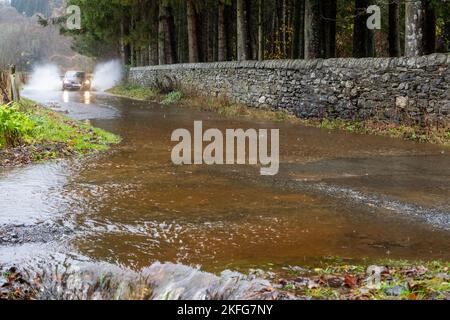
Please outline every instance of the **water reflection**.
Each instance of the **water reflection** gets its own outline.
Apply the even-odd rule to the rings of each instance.
[[[66,113],[70,117],[78,120],[95,119],[110,119],[118,117],[118,110],[112,105],[114,104],[109,96],[102,94],[90,92],[68,91],[51,91],[45,92],[26,89],[22,92],[23,96],[48,106],[58,112]],[[89,108],[85,107],[89,104]]]
[[[84,103],[87,105],[91,104],[91,95],[90,91],[85,91],[84,94]]]
[[[63,93],[63,101],[64,103],[68,103],[69,101],[69,92],[66,90],[64,90]]]
[[[81,99],[85,105],[90,105],[91,103],[91,92],[89,91],[84,91],[82,94],[83,98]],[[65,90],[64,89],[62,99],[64,103],[69,103],[70,99],[70,95],[69,91]]]
[[[67,180],[69,173],[67,162],[59,162],[57,163],[52,163],[32,165],[22,169],[15,169],[10,172],[6,171],[2,173],[0,168],[0,226],[11,224],[30,225],[57,218],[63,213],[66,202],[59,192]]]

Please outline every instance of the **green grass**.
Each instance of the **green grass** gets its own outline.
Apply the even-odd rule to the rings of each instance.
[[[164,97],[164,99],[160,102],[163,104],[174,104],[181,101],[182,100],[184,96],[183,92],[179,91],[172,91]]]
[[[91,150],[98,150],[100,151],[108,149],[109,145],[117,143],[121,140],[118,137],[101,129],[92,127],[90,124],[86,123],[75,122],[60,115],[47,110],[39,110],[30,117],[35,121],[36,125],[32,132],[32,138],[30,143],[36,143],[55,142],[64,143],[77,152],[82,153]]]
[[[318,266],[307,269],[301,269],[307,272],[290,270],[285,274],[280,275],[284,280],[283,290],[299,296],[304,296],[316,299],[360,299],[383,300],[389,299],[404,300],[414,300],[445,299],[450,297],[450,283],[448,279],[450,275],[450,262],[434,261],[429,262],[419,261],[392,260],[388,259],[376,261],[363,261],[359,264],[350,264],[344,260],[332,258],[324,258]],[[368,287],[366,281],[369,275],[365,272],[370,265],[374,265],[385,268],[384,269],[377,287]],[[300,278],[310,280],[313,286],[300,286],[295,283]],[[337,283],[341,282],[343,285],[329,286],[330,279]]]
[[[183,100],[185,96],[183,92],[178,90],[171,91],[171,92],[165,95],[160,92],[156,89],[149,88],[138,85],[128,84],[123,84],[114,87],[106,91],[114,95],[144,101],[155,101],[165,105],[178,103]]]
[[[429,143],[450,146],[450,128],[447,126],[441,126],[437,128],[433,126],[425,127],[412,124],[413,125],[397,124],[385,121],[365,120],[367,121],[354,121],[338,119],[311,119],[307,120],[300,120],[303,124],[320,128],[326,130],[338,130],[358,134],[367,134],[385,136],[423,143]]]
[[[116,144],[120,142],[120,137],[101,129],[91,126],[89,122],[82,122],[71,120],[63,115],[42,107],[38,106],[33,102],[23,98],[20,103],[13,104],[12,106],[1,106],[0,110],[8,110],[9,118],[3,117],[4,122],[0,117],[0,127],[10,126],[9,130],[0,131],[0,150],[4,149],[31,146],[33,151],[31,155],[32,161],[36,161],[56,158],[67,155],[79,155],[94,151],[103,151],[108,149],[111,144]]]
[[[159,99],[159,94],[156,90],[137,85],[127,84],[123,85],[119,85],[112,88],[106,91],[114,95],[125,97],[127,97],[138,100],[144,100],[150,101]]]
[[[36,126],[36,124],[30,117],[27,113],[20,111],[20,105],[16,104],[13,104],[8,106],[4,105],[0,105],[0,147],[5,146],[14,147],[22,143],[22,141],[29,139],[31,137],[32,133]]]

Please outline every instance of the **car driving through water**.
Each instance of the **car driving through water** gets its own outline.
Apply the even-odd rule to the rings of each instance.
[[[78,71],[67,71],[64,76],[63,79],[63,90],[69,90],[90,91],[91,89],[91,80],[89,76],[86,72]]]

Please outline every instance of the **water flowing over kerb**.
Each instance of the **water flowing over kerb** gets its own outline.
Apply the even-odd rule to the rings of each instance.
[[[61,265],[54,265],[34,274],[33,278],[39,277],[42,282],[39,299],[100,300],[122,299],[145,300],[231,300],[242,299],[263,300],[284,299],[289,296],[276,291],[267,280],[259,279],[236,272],[224,271],[218,276],[210,273],[204,272],[197,268],[168,263],[166,264],[156,263],[140,272],[125,270],[112,266],[107,267],[96,265],[86,267],[76,266],[65,267]]]

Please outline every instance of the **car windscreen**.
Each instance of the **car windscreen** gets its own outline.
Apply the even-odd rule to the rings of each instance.
[[[72,80],[76,79],[81,80],[85,78],[85,73],[79,72],[67,72],[65,76],[66,79],[70,79]]]

